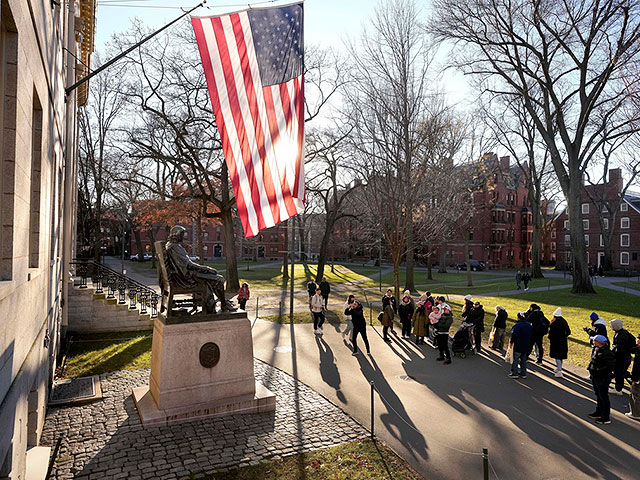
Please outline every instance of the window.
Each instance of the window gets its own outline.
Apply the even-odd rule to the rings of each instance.
[[[2,1],[2,17],[0,27],[0,144],[2,148],[0,152],[1,173],[0,186],[0,201],[2,205],[0,212],[1,229],[0,234],[0,280],[12,280],[13,255],[13,238],[15,187],[16,139],[17,107],[18,61],[18,36],[17,29],[7,2]]]
[[[209,246],[205,245],[204,244],[203,249],[206,253],[208,251],[208,247]]]
[[[570,235],[565,235],[565,245],[570,245]]]
[[[620,211],[624,212],[628,211],[628,206],[627,204],[623,202],[620,206]]]
[[[551,238],[556,238],[556,231],[554,230],[552,231],[551,232]]]
[[[583,214],[589,214],[589,205],[588,203],[584,203],[581,205],[582,213]]]
[[[585,219],[581,222],[583,223],[583,228],[584,230],[588,230],[589,228],[589,220]]]
[[[609,219],[605,218],[604,220],[603,218],[604,228],[608,230],[609,228]]]
[[[585,246],[589,247],[589,235],[585,234],[584,236],[584,240]]]
[[[608,213],[608,210],[606,205],[603,205],[601,211],[603,213]]]
[[[630,222],[629,217],[622,217],[620,220],[620,228],[625,229],[631,228],[630,227]]]
[[[599,245],[600,247],[604,247],[603,236],[601,233],[599,236]]]
[[[628,234],[621,234],[620,237],[620,246],[623,247],[629,247],[630,243],[630,235]]]
[[[469,250],[469,258],[472,259],[473,257],[473,251]]]
[[[564,229],[569,229],[569,220],[565,220],[564,223]]]
[[[30,199],[29,228],[29,268],[37,268],[39,265],[39,257],[40,217],[41,177],[42,141],[42,127],[43,111],[37,93],[34,88],[33,96],[32,113],[32,146],[31,157],[30,190],[31,194]]]
[[[556,242],[551,242],[551,251],[554,252],[556,251]]]
[[[629,253],[627,252],[621,252],[620,255],[620,264],[623,265],[629,265]]]
[[[469,232],[469,240],[471,241],[473,240],[473,236],[474,232],[472,230],[470,231]]]

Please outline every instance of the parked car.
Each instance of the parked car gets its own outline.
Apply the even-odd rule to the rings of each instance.
[[[485,263],[482,261],[474,260],[470,260],[470,269],[473,271],[481,271],[485,270]],[[456,268],[460,270],[466,270],[467,267],[466,262],[456,264]]]
[[[142,261],[149,261],[152,259],[152,255],[149,253],[144,253],[142,256]],[[135,254],[130,257],[131,262],[132,261],[138,261],[140,260],[139,255],[141,254]]]

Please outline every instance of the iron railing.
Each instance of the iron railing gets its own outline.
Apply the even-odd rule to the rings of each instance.
[[[147,314],[149,310],[151,318],[157,317],[158,313],[158,305],[160,297],[153,289],[93,260],[75,260],[69,264],[75,267],[76,276],[79,278],[78,288],[87,288],[87,279],[91,278],[96,293],[100,294],[105,293],[107,299],[117,299],[117,303],[123,305],[128,303],[131,310],[139,308],[141,314]]]

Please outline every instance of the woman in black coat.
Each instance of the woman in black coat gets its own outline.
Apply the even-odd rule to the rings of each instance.
[[[563,360],[567,358],[568,352],[568,338],[571,334],[571,331],[567,322],[562,316],[562,312],[561,308],[557,308],[554,312],[549,328],[548,336],[550,344],[550,357],[556,360],[557,367],[555,371],[555,377],[559,378],[563,378],[562,368]]]

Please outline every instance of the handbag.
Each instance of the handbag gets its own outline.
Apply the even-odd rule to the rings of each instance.
[[[496,327],[492,328],[489,339],[489,343],[492,344],[493,344],[495,338],[495,334],[496,330],[495,328]]]
[[[384,316],[384,312],[380,312],[378,315],[377,320],[381,323]]]
[[[506,353],[504,359],[506,363],[512,363],[513,361],[513,356],[512,347],[511,344],[508,348]]]

